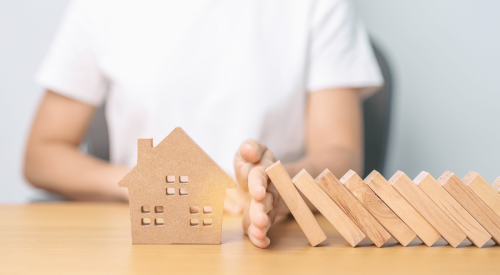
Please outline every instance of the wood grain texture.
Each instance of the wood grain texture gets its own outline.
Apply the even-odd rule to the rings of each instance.
[[[483,227],[491,235],[493,240],[498,244],[500,243],[500,218],[494,214],[492,210],[464,184],[462,182],[454,173],[447,171],[437,180],[449,194],[457,200]]]
[[[491,235],[466,211],[431,175],[426,172],[421,172],[414,180],[414,182],[441,210],[466,234],[468,239],[475,245],[482,248],[491,237]]]
[[[292,214],[301,228],[312,246],[316,246],[326,239],[326,236],[312,213],[302,198],[292,182],[287,172],[279,160],[266,169],[267,174],[280,194]]]
[[[451,246],[456,247],[460,245],[466,238],[466,234],[442,212],[440,208],[421,190],[419,189],[405,173],[398,172],[393,180],[390,182],[395,189],[406,199],[414,209],[421,214],[424,218]]]
[[[496,192],[497,191],[499,194],[500,192],[500,176],[498,177],[497,178],[492,185],[492,186]]]
[[[321,214],[316,215],[319,225],[323,227],[328,238],[321,246],[312,247],[294,219],[290,218],[274,224],[268,232],[272,244],[266,249],[258,249],[249,240],[242,229],[242,216],[224,214],[221,245],[132,245],[128,204],[59,202],[55,203],[33,203],[22,205],[0,205],[0,274],[17,274],[56,275],[79,274],[106,275],[115,274],[178,274],[189,275],[212,274],[265,275],[288,274],[324,274],[328,272],[338,274],[371,274],[437,275],[447,274],[462,275],[469,274],[498,275],[498,260],[500,256],[500,248],[490,241],[483,250],[471,245],[456,250],[448,245],[432,248],[419,244],[410,248],[397,245],[380,248],[372,245],[356,249],[351,248],[340,235]],[[393,244],[392,238],[388,243]]]
[[[384,228],[365,208],[338,180],[327,168],[325,171],[318,176],[316,180],[317,184],[344,212],[357,226],[360,229],[365,233],[367,237],[371,239],[376,246],[380,247],[389,240],[391,236]]]
[[[500,217],[500,194],[481,176],[478,173],[470,171],[461,181],[466,185],[486,204],[496,215]]]
[[[227,188],[235,188],[236,184],[228,174],[213,161],[199,145],[181,128],[177,127],[154,148],[152,139],[139,139],[137,164],[117,185],[128,188],[132,237],[132,243],[137,244],[220,244],[224,203]],[[214,210],[208,215],[201,213],[194,214],[189,211],[192,206],[201,207],[210,206]],[[148,207],[152,210],[148,212],[142,211],[143,206]],[[155,211],[156,207],[160,207],[166,211]],[[194,218],[198,223],[191,222]],[[142,221],[150,220],[149,224]],[[204,221],[210,219],[210,223]]]
[[[406,246],[416,237],[416,234],[381,200],[378,197],[366,184],[357,173],[351,170],[343,176],[340,181],[356,198],[375,219],[380,222],[380,223],[401,245]]]
[[[319,211],[322,214],[327,218],[330,222],[348,242],[353,248],[367,236],[357,226],[320,187],[315,181],[307,172],[306,170],[301,170],[292,180],[293,184],[300,190]]]
[[[391,185],[385,178],[376,171],[374,171],[364,180],[367,184],[390,208],[408,225],[426,245],[431,246],[441,237],[439,233],[402,197]],[[397,172],[391,180],[393,182],[398,175]]]

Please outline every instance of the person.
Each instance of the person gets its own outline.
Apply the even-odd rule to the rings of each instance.
[[[155,145],[177,126],[181,126],[222,168],[237,179],[239,190],[227,192],[225,210],[235,213],[244,212],[243,225],[245,232],[256,247],[265,248],[271,243],[266,233],[273,223],[287,215],[288,209],[265,173],[265,168],[280,159],[291,176],[304,168],[314,176],[328,167],[337,177],[350,169],[361,172],[363,163],[362,116],[361,101],[383,83],[363,24],[348,0],[239,0],[145,1],[123,0],[77,0],[72,1],[36,78],[39,84],[46,90],[33,123],[26,149],[24,176],[33,186],[51,191],[72,200],[113,201],[128,201],[127,188],[118,188],[117,183],[136,163],[137,138],[153,137]],[[79,152],[79,147],[96,107],[105,103],[110,142],[110,163]]]

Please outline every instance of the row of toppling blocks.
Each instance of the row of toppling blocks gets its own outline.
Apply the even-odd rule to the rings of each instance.
[[[453,247],[458,247],[466,237],[477,247],[483,247],[490,239],[500,245],[500,176],[492,186],[477,173],[471,171],[461,180],[454,174],[448,171],[436,180],[427,172],[420,173],[413,181],[404,173],[399,171],[388,181],[375,170],[363,180],[352,169],[339,180],[327,169],[315,179],[302,169],[292,180],[279,160],[265,170],[311,244],[315,246],[325,240],[326,236],[314,216],[297,190],[298,189],[339,232],[353,248],[367,236],[378,247],[384,245],[392,235],[401,245],[406,246],[417,236],[428,246],[432,246],[441,236]]]

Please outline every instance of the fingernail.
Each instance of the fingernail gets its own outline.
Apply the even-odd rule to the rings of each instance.
[[[252,145],[247,143],[248,144],[246,144],[242,147],[246,147],[246,149],[254,149],[256,148]]]
[[[247,149],[253,149],[257,152],[258,158],[259,159],[261,158],[260,153],[257,147],[252,144],[250,144],[248,143],[243,146],[247,147]]]

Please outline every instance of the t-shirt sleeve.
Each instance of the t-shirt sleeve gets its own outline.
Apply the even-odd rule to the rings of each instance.
[[[330,0],[319,0],[313,11],[311,25],[311,35],[307,84],[308,91],[312,92],[324,89],[340,87],[351,87],[360,88],[363,97],[367,97],[383,84],[383,79],[365,28],[362,22],[355,13],[352,4],[347,0],[334,1]]]
[[[95,47],[96,35],[92,30],[93,23],[91,19],[91,12],[93,8],[88,0],[71,1],[60,26],[45,58],[35,77],[36,82],[44,88],[71,98],[93,105],[98,105],[103,102],[106,92],[106,80],[100,69],[96,56]]]

